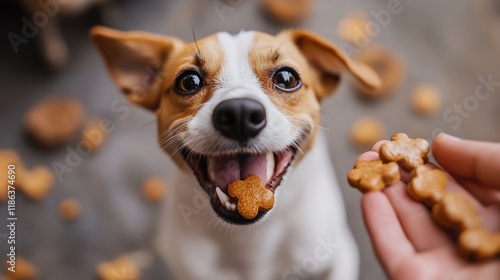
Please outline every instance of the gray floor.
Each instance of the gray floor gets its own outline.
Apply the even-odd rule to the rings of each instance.
[[[50,165],[53,161],[64,162],[68,151],[64,149],[48,152],[38,150],[25,140],[22,133],[22,118],[28,108],[47,95],[65,95],[77,97],[85,103],[89,118],[99,116],[110,118],[116,126],[99,153],[84,158],[80,164],[57,185],[49,197],[41,203],[32,203],[21,196],[18,200],[18,252],[38,266],[42,279],[92,279],[97,262],[114,258],[119,254],[150,246],[150,241],[154,233],[158,207],[143,202],[139,195],[139,187],[142,180],[151,175],[159,175],[168,180],[170,162],[160,151],[156,142],[154,117],[139,109],[130,108],[130,113],[122,121],[121,114],[113,113],[110,108],[113,101],[121,98],[109,79],[95,50],[90,44],[85,30],[94,22],[95,10],[77,20],[65,20],[63,28],[71,49],[71,60],[66,69],[59,73],[51,73],[43,68],[36,52],[36,39],[21,48],[20,54],[14,55],[3,33],[0,45],[0,117],[1,136],[0,148],[15,148],[20,152],[27,165],[45,164]],[[433,131],[442,130],[461,137],[500,142],[500,106],[499,87],[495,87],[489,98],[481,101],[461,119],[461,124],[454,128],[455,122],[444,117],[443,113],[453,108],[454,104],[473,103],[475,87],[480,83],[478,78],[492,76],[493,81],[500,81],[500,5],[495,0],[475,1],[459,0],[425,1],[401,0],[402,10],[383,26],[373,40],[388,47],[405,59],[408,71],[406,82],[391,99],[374,103],[362,102],[354,93],[348,80],[344,82],[338,92],[323,105],[322,125],[330,129],[327,133],[331,153],[345,198],[349,221],[361,250],[361,279],[385,279],[384,275],[374,256],[361,217],[358,192],[349,188],[344,178],[360,151],[351,147],[347,136],[351,124],[362,115],[374,116],[382,120],[387,126],[386,138],[395,132],[404,131],[411,135],[431,139]],[[218,16],[210,1],[166,1],[143,0],[121,2],[121,19],[114,27],[125,30],[140,29],[179,37],[191,41],[191,22],[199,38],[218,31],[236,32],[242,29],[253,29],[274,33],[281,28],[271,24],[260,15],[256,1],[243,1],[242,6],[226,12],[222,19]],[[353,9],[379,12],[387,8],[387,1],[352,0],[348,1],[318,0],[313,15],[301,25],[339,43],[335,30],[336,24],[341,16]],[[442,90],[444,102],[441,112],[434,117],[423,119],[414,116],[409,109],[409,94],[412,87],[423,82],[433,83]],[[58,201],[69,196],[78,198],[83,204],[83,216],[75,223],[67,224],[60,221],[56,215]],[[20,31],[22,13],[18,10],[1,10],[2,32],[16,31]],[[157,259],[144,273],[144,279],[165,279],[167,271]],[[1,255],[5,253],[5,228],[0,233]],[[5,221],[6,212],[1,210],[0,219]],[[68,146],[74,149],[76,142]]]

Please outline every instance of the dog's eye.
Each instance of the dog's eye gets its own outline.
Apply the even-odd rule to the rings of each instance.
[[[280,69],[276,71],[272,79],[273,84],[280,90],[286,92],[292,92],[298,89],[302,84],[300,79],[298,75],[293,69],[286,67]]]
[[[188,95],[193,94],[200,90],[202,88],[203,84],[203,79],[201,75],[201,74],[194,70],[187,70],[178,76],[175,83],[175,88],[178,93],[184,95]]]

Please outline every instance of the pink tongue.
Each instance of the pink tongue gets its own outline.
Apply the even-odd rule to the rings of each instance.
[[[236,180],[244,180],[248,175],[254,174],[260,177],[265,182],[267,177],[266,158],[266,154],[262,154],[258,155],[247,155],[225,156],[214,158],[214,164],[215,184],[223,190],[226,190],[229,183]]]

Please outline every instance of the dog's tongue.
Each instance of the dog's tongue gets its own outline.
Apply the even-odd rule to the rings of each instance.
[[[215,157],[209,160],[213,160],[214,181],[214,183],[223,190],[226,190],[229,183],[236,180],[242,180],[252,174],[259,176],[263,182],[266,182],[267,169],[266,154],[260,154],[258,155],[241,155],[229,156]]]

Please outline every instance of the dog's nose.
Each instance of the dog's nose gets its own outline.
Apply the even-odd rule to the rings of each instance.
[[[262,104],[255,100],[247,98],[237,98],[223,101],[216,106],[213,112],[212,118],[213,126],[226,137],[236,140],[240,142],[244,142],[258,135],[266,125],[266,112],[264,107]]]

